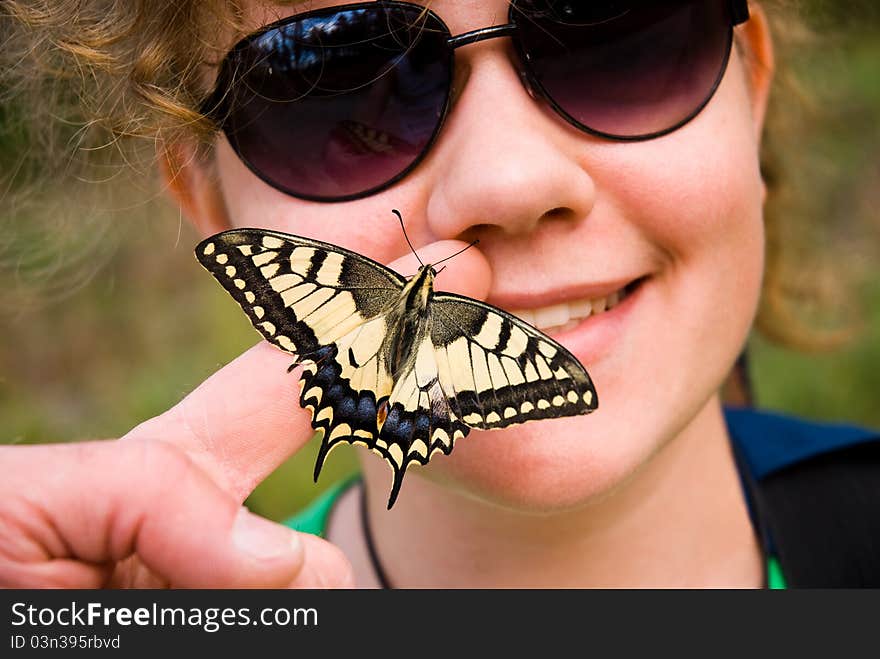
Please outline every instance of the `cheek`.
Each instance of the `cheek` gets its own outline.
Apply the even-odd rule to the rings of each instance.
[[[622,214],[630,219],[644,239],[661,250],[666,266],[662,276],[671,279],[665,290],[669,312],[679,314],[678,322],[703,350],[729,349],[728,343],[744,340],[753,319],[759,296],[764,263],[763,186],[759,164],[759,146],[751,114],[748,94],[738,59],[732,58],[729,71],[712,102],[692,123],[664,138],[639,145],[631,160],[616,163],[624,172],[621,180],[638,181],[638,185],[616,185],[610,195]]]
[[[662,139],[644,144],[638,155],[638,161],[629,165],[639,185],[615,189],[616,197],[625,209],[639,209],[641,216],[634,218],[649,241],[662,248],[673,263],[684,265],[709,260],[714,262],[719,275],[736,278],[736,272],[761,270],[763,250],[763,204],[764,190],[759,168],[759,146],[750,110],[749,96],[738,58],[733,57],[730,68],[711,103],[696,119],[682,129]]]
[[[215,149],[216,166],[231,227],[258,227],[317,239],[351,249],[381,262],[390,262],[405,251],[396,217],[390,211],[395,206],[386,193],[351,202],[328,204],[300,200],[285,194],[268,185],[246,167],[233,151],[225,138],[220,138]]]

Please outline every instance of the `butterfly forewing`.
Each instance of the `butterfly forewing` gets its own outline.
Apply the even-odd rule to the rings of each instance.
[[[444,293],[433,297],[431,334],[439,370],[439,379],[453,412],[470,428],[493,429],[533,420],[585,414],[596,409],[598,402],[595,390],[587,372],[575,357],[559,344],[523,321],[499,309],[462,296]]]
[[[370,319],[380,315],[395,302],[405,281],[394,272],[353,252],[325,243],[280,233],[250,229],[239,229],[221,233],[202,242],[195,251],[199,260],[242,307],[257,330],[270,342],[301,359],[308,359],[321,348],[344,336]]]

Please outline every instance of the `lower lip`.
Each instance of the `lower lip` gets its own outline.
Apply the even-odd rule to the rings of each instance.
[[[551,331],[546,333],[564,346],[587,366],[607,355],[618,341],[625,330],[627,322],[635,307],[642,298],[648,280],[644,279],[621,301],[611,309],[586,318],[575,327],[562,331]]]

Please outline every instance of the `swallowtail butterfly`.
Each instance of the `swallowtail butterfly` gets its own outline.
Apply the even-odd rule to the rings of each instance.
[[[471,428],[494,429],[533,420],[585,414],[597,409],[597,396],[588,373],[573,355],[547,335],[503,310],[464,296],[433,291],[434,269],[429,263],[408,279],[366,257],[334,245],[293,235],[258,229],[235,229],[212,236],[196,246],[197,259],[237,301],[264,339],[294,356],[294,365],[302,364],[300,404],[311,411],[313,428],[322,436],[314,474],[315,481],[330,450],[341,443],[362,444],[383,457],[394,471],[388,509],[397,499],[406,469],[414,462],[424,465],[438,452],[448,455]]]

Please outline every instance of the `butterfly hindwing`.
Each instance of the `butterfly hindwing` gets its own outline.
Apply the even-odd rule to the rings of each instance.
[[[433,298],[431,335],[439,368],[440,383],[449,400],[450,409],[469,427],[483,429],[500,428],[533,420],[589,413],[598,406],[596,393],[588,374],[578,360],[561,345],[523,321],[495,307],[462,296],[438,292]]]
[[[388,399],[379,435],[379,444],[393,471],[392,489],[388,506],[392,506],[399,492],[406,469],[414,462],[425,465],[436,452],[450,454],[456,441],[468,434],[469,429],[450,408],[448,398],[441,385],[434,349],[430,335],[426,334],[414,351],[414,356],[402,370]]]
[[[362,444],[388,458],[388,447],[380,445],[377,423],[379,409],[391,394],[393,382],[381,349],[383,340],[387,332],[387,318],[385,314],[375,317],[319,351],[313,363],[305,363],[300,381],[301,391],[301,405],[311,411],[313,427],[321,433],[321,443],[314,473],[316,481],[327,456],[332,449],[343,443]]]
[[[465,436],[470,430],[450,409],[448,399],[440,384],[433,344],[427,334],[414,352],[412,358],[400,371],[396,380],[392,379],[383,349],[383,339],[395,324],[394,314],[383,314],[369,321],[315,355],[316,364],[304,366],[301,383],[302,391],[301,404],[312,411],[314,427],[323,434],[315,469],[316,479],[329,452],[342,443],[361,444],[384,458],[392,469],[392,488],[388,503],[389,509],[397,498],[406,470],[413,462],[426,465],[435,452],[450,453],[456,440]]]

